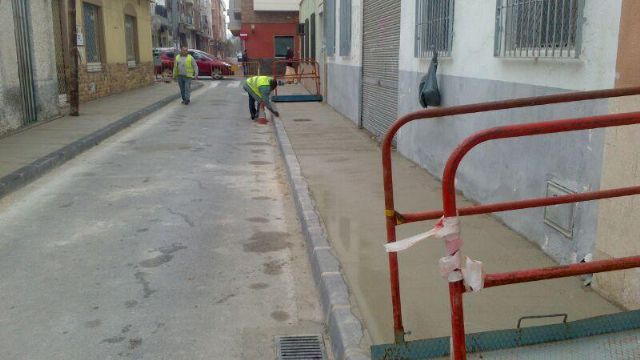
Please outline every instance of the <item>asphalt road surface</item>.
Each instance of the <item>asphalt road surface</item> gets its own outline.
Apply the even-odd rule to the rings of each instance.
[[[271,126],[260,126],[250,121],[245,96],[238,80],[207,82],[204,88],[194,93],[189,107],[175,102],[0,202],[0,359],[101,359],[275,359],[273,335],[323,333],[322,317],[284,171]]]

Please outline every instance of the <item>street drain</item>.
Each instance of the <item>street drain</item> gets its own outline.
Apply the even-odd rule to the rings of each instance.
[[[298,119],[293,119],[294,122],[306,122],[311,121],[311,119],[305,118],[296,118]]]
[[[276,336],[276,342],[277,360],[325,360],[326,356],[322,336],[318,335],[301,335],[299,336]]]

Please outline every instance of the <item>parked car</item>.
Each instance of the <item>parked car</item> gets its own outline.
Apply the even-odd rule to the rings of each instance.
[[[189,49],[188,51],[196,61],[199,71],[199,76],[210,76],[215,79],[221,79],[225,76],[231,76],[235,74],[232,69],[232,65],[212,55],[197,49]],[[160,48],[156,50],[160,53],[161,71],[162,73],[172,72],[175,58],[175,48]]]

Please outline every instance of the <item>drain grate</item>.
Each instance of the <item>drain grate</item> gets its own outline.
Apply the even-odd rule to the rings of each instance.
[[[306,122],[311,121],[311,119],[305,118],[297,118],[292,120],[295,122]]]
[[[326,358],[323,339],[321,335],[302,335],[298,336],[276,336],[276,342],[277,360],[325,360]]]

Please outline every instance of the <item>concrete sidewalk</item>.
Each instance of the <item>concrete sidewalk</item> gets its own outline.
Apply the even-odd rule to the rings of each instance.
[[[96,144],[143,117],[180,97],[178,86],[173,83],[157,83],[151,86],[122,93],[80,104],[80,116],[76,117],[66,116],[31,127],[0,139],[0,198],[31,181],[57,166]],[[202,86],[194,82],[194,90]]]
[[[327,232],[330,244],[337,256],[359,314],[374,344],[393,343],[393,332],[388,263],[383,246],[386,240],[380,149],[370,136],[324,103],[279,103],[282,122]],[[621,310],[588,288],[584,288],[577,278],[555,280],[488,289],[465,296],[466,327],[468,332],[513,328],[521,316],[567,313],[570,321],[602,314],[614,313]],[[442,242],[423,242],[400,254],[402,300],[405,329],[411,332],[407,340],[449,336],[450,325],[447,283],[438,275],[438,260],[445,252]],[[509,229],[491,216],[475,216],[462,219],[465,254],[484,263],[488,273],[557,265],[535,245]],[[441,187],[437,180],[413,163],[394,152],[393,156],[396,205],[400,211],[441,209]],[[398,239],[432,228],[434,223],[419,223],[398,227]],[[469,201],[459,196],[459,206],[470,205]]]

